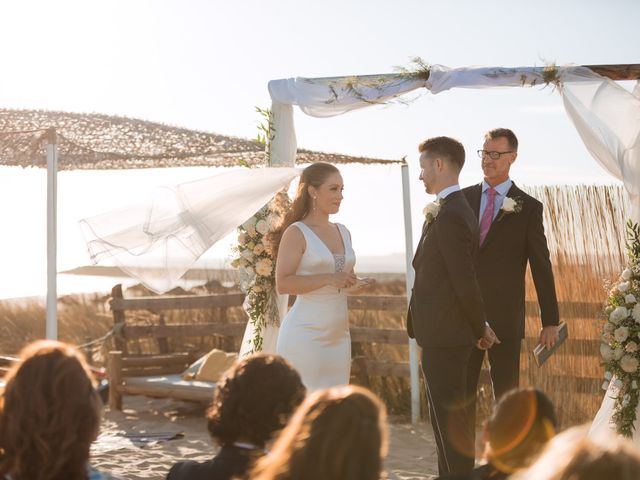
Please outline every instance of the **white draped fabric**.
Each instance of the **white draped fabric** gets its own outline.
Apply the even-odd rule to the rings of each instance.
[[[562,75],[561,92],[566,111],[574,124],[585,145],[596,161],[615,177],[623,182],[629,195],[632,208],[631,218],[635,222],[640,222],[640,82],[637,82],[633,92],[628,91],[614,81],[596,74],[586,67],[576,67]]]
[[[267,353],[276,354],[277,341],[279,332],[279,326],[288,310],[288,305],[289,295],[277,295],[278,302],[279,320],[278,325],[269,323],[263,327],[261,332],[262,340],[262,352]],[[251,322],[247,322],[239,353],[239,357],[241,358],[249,354],[253,353],[253,349],[251,341],[256,333],[254,326]]]
[[[285,106],[296,105],[306,114],[316,117],[329,117],[343,114],[352,110],[382,104],[400,96],[423,87],[435,94],[453,88],[477,88],[543,85],[542,69],[531,67],[506,68],[502,67],[472,68],[451,68],[440,65],[431,65],[428,80],[399,74],[387,74],[344,77],[310,78],[292,78],[269,81],[268,87],[272,100],[272,107],[276,137],[271,147],[272,158],[280,165],[293,165],[295,160],[295,133],[293,119],[293,110],[285,110]]]
[[[454,88],[484,88],[544,85],[543,67],[515,67],[451,68],[440,65],[431,65],[428,81],[396,74],[324,78],[316,79],[294,78],[269,81],[269,88],[274,110],[283,111],[284,105],[298,105],[303,112],[316,117],[328,117],[342,114],[352,110],[380,104],[411,91],[424,87],[434,94]],[[640,81],[632,94],[613,81],[597,74],[585,67],[568,66],[557,68],[557,76],[566,111],[576,127],[588,150],[601,165],[614,176],[622,181],[631,198],[633,220],[640,223]],[[295,164],[295,135],[292,110],[275,118],[274,126],[279,142],[273,144],[272,156],[284,165]]]
[[[200,256],[216,242],[231,232],[267,203],[276,192],[286,187],[301,172],[298,168],[273,168],[237,169],[203,179],[181,184],[173,188],[160,188],[148,205],[132,207],[81,220],[81,225],[92,261],[97,263],[110,258],[119,267],[157,293],[162,293],[174,287],[177,281]]]

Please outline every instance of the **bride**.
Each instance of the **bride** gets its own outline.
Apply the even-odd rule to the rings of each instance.
[[[371,283],[370,279],[358,280],[354,273],[355,255],[351,245],[351,235],[344,225],[329,222],[329,215],[337,213],[343,198],[343,180],[338,169],[332,165],[324,163],[315,163],[306,168],[302,173],[296,196],[280,230],[273,236],[276,256],[276,286],[278,293],[297,295],[296,301],[283,320],[279,331],[276,351],[292,363],[300,373],[303,381],[309,392],[331,386],[348,384],[350,376],[351,350],[347,306],[347,289]]]

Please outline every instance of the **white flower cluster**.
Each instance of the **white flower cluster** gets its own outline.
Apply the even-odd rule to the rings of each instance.
[[[262,327],[271,322],[277,322],[278,318],[276,303],[274,299],[275,287],[275,262],[273,246],[269,238],[269,234],[275,231],[280,225],[290,206],[289,198],[285,192],[280,192],[266,205],[253,216],[238,227],[238,243],[234,250],[236,255],[230,264],[238,269],[241,289],[247,296],[244,305],[250,321],[254,326],[254,336],[251,340],[253,346],[252,351],[260,351],[262,344]]]
[[[506,215],[514,213],[518,213],[522,211],[523,205],[523,200],[519,197],[505,197],[501,206],[500,211],[500,215],[497,217],[497,221],[500,221]]]
[[[267,235],[278,227],[281,220],[280,216],[271,209],[271,204],[268,204],[239,227],[238,244],[236,248],[237,256],[232,262],[232,266],[239,269],[241,289],[246,293],[252,290],[259,292],[273,285],[274,264],[273,249]]]
[[[640,296],[640,259],[633,252],[640,250],[640,244],[637,250],[630,248],[630,256],[629,265],[621,274],[617,282],[610,291],[604,311],[606,318],[601,336],[602,340],[600,351],[605,369],[603,390],[613,389],[612,395],[616,397],[616,412],[613,416],[619,432],[627,436],[631,431],[639,398],[638,385],[640,381],[640,304],[638,300]]]
[[[423,211],[427,225],[434,221],[440,211],[441,205],[440,201],[435,201],[426,205]]]

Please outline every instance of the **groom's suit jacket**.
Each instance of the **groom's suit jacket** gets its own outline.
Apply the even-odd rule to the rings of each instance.
[[[552,270],[543,224],[543,206],[541,202],[527,194],[513,184],[507,194],[509,198],[522,200],[522,210],[518,212],[504,213],[500,211],[492,223],[484,243],[480,248],[477,271],[477,276],[485,305],[487,317],[498,338],[502,340],[518,340],[524,337],[525,325],[525,275],[528,261],[530,265],[540,307],[543,326],[558,325],[559,320],[558,307]],[[476,221],[479,217],[482,183],[462,190],[474,213]]]
[[[483,335],[485,323],[485,315],[483,303],[475,272],[475,261],[478,248],[478,221],[462,193],[458,191],[448,195],[444,201],[436,218],[429,224],[425,223],[413,262],[415,277],[407,319],[407,330],[410,337],[415,339],[421,347],[448,347],[472,345]]]

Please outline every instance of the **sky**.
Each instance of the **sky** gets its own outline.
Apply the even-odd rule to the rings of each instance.
[[[256,137],[258,120],[254,106],[269,107],[270,101],[266,86],[269,80],[296,76],[315,77],[393,72],[394,66],[409,66],[410,58],[418,56],[429,63],[450,66],[541,66],[547,63],[599,64],[638,63],[640,2],[634,0],[582,1],[393,1],[244,1],[135,0],[100,2],[64,1],[26,1],[0,2],[0,106],[121,115],[241,137]],[[473,152],[481,147],[483,132],[498,126],[513,128],[520,140],[519,157],[511,172],[517,184],[616,183],[589,155],[564,112],[558,92],[548,87],[483,90],[454,90],[435,95],[423,92],[404,105],[377,106],[330,119],[311,118],[296,110],[295,117],[298,146],[310,149],[389,159],[407,158],[409,164],[414,237],[419,233],[422,205],[430,200],[417,180],[417,145],[428,136],[447,135],[460,139],[469,153],[460,183],[467,185],[481,180],[479,161]],[[210,169],[185,169],[177,171],[99,172],[64,172],[59,175],[60,270],[88,262],[76,221],[146,197],[154,186],[179,183],[215,173]],[[382,255],[404,250],[400,181],[397,167],[344,167],[345,203],[336,219],[351,228],[356,249],[366,255]],[[0,239],[0,261],[5,273],[0,280],[0,299],[15,281],[19,267],[40,279],[44,266],[44,171],[0,168],[0,210],[13,233]],[[43,283],[35,279],[32,290],[41,291]],[[218,258],[228,246],[218,246]]]

